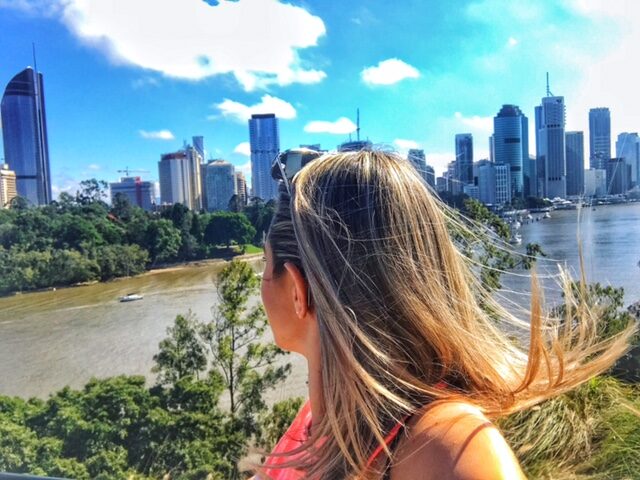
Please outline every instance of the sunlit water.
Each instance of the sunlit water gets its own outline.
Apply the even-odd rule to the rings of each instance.
[[[120,374],[142,374],[152,379],[153,356],[177,314],[191,311],[203,320],[210,318],[210,311],[217,301],[213,281],[220,266],[208,264],[179,270],[163,271],[135,278],[94,285],[19,295],[0,299],[0,394],[44,397],[66,385],[81,387],[92,377],[105,377]],[[600,207],[595,211],[584,209],[580,229],[588,280],[625,287],[625,299],[627,304],[640,299],[640,268],[636,265],[640,259],[640,204]],[[550,258],[566,262],[569,267],[578,270],[577,211],[552,211],[552,218],[522,226],[523,245],[517,248],[523,251],[526,242],[539,242]],[[306,394],[306,366],[300,356],[290,355],[294,370],[288,381],[268,396],[271,401]],[[526,305],[530,281],[525,272],[515,272],[526,276],[506,275],[503,280],[506,289],[521,292],[516,294],[504,292],[508,299]],[[538,270],[542,277],[558,272],[554,262],[545,260],[539,263]],[[142,301],[120,304],[117,298],[131,292],[145,295]],[[559,298],[551,279],[546,279],[546,298],[551,302]],[[253,261],[257,270],[263,268],[259,261]]]

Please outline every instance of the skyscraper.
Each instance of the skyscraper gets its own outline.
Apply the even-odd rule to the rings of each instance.
[[[590,150],[590,168],[597,169],[602,169],[606,168],[607,163],[611,156],[611,123],[610,112],[608,108],[594,108],[589,111],[589,128]]]
[[[509,165],[503,164],[497,164],[486,160],[480,160],[477,164],[478,190],[479,194],[478,198],[483,204],[500,205],[511,201],[511,188],[510,184],[511,178],[511,174]]]
[[[238,196],[239,196],[242,205],[247,205],[248,199],[248,194],[246,180],[244,174],[241,172],[235,172],[236,190]]]
[[[424,150],[420,149],[410,149],[407,154],[407,158],[412,165],[415,169],[426,182],[426,162]]]
[[[119,182],[114,182],[110,183],[110,193],[112,205],[118,194],[126,196],[131,204],[139,207],[147,211],[152,210],[154,202],[154,187],[152,183],[148,181],[143,181],[139,176],[134,177],[122,177]]]
[[[208,211],[228,210],[231,197],[237,192],[236,185],[235,169],[232,164],[223,160],[215,160],[207,164],[205,170],[206,200]]]
[[[0,107],[1,113],[5,161],[16,174],[17,193],[35,205],[42,205],[51,202],[51,184],[43,82],[43,76],[29,67],[13,77],[6,87]]]
[[[162,204],[171,204],[180,203],[193,210],[200,210],[202,207],[202,185],[200,168],[202,159],[195,148],[187,145],[183,149],[176,152],[161,155],[161,160],[158,165],[159,169],[161,201]]]
[[[612,195],[616,195],[625,194],[630,187],[630,179],[631,167],[621,158],[612,158],[607,161],[606,170],[607,194]]]
[[[463,185],[473,183],[473,141],[472,134],[468,133],[455,135],[455,143],[456,163],[455,178]],[[460,187],[461,192],[463,187]]]
[[[565,140],[566,144],[566,190],[568,196],[584,195],[584,173],[585,169],[584,160],[584,135],[582,131],[573,131],[571,132],[566,132]]]
[[[536,120],[536,138],[537,156],[536,160],[538,183],[538,196],[552,198],[559,197],[564,198],[566,194],[566,162],[565,139],[565,114],[564,97],[558,96],[548,96],[542,98],[541,105],[535,108]]]
[[[11,201],[17,196],[16,179],[15,171],[10,170],[8,164],[0,164],[0,208],[9,208]]]
[[[203,160],[203,162],[205,157],[204,144],[204,137],[202,136],[193,136],[192,139],[193,146]]]
[[[493,137],[494,159],[495,163],[508,165],[510,169],[512,197],[521,197],[529,195],[529,178],[530,174],[528,160],[528,119],[516,105],[504,105],[494,118],[494,133]]]
[[[631,133],[625,133],[627,132],[618,134],[616,145],[616,157],[624,159],[626,163],[631,166],[631,181],[634,186],[640,184],[639,173],[640,175],[640,139],[637,132]]]
[[[266,201],[277,197],[277,183],[271,176],[271,166],[273,161],[280,150],[278,120],[274,114],[253,114],[249,122],[252,179],[252,195],[260,198]]]

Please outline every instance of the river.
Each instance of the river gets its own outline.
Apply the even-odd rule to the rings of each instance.
[[[201,319],[208,319],[217,299],[213,281],[221,264],[204,264],[179,269],[161,270],[136,277],[106,283],[0,298],[0,394],[44,397],[64,386],[81,387],[92,377],[105,377],[120,374],[142,374],[151,379],[151,369],[158,344],[165,336],[176,315],[191,311]],[[640,268],[636,265],[640,259],[640,203],[583,209],[580,231],[588,280],[625,287],[625,299],[627,303],[640,299]],[[557,272],[556,261],[565,262],[570,269],[578,270],[577,211],[552,211],[552,218],[521,226],[523,244],[517,248],[523,252],[526,242],[539,242],[549,257],[539,263],[538,270],[546,285],[547,299],[553,301],[558,298],[558,290],[547,275]],[[277,401],[295,395],[304,395],[306,390],[306,376],[303,358],[291,354],[287,360],[294,365],[293,373],[287,383],[269,394],[269,401]],[[526,305],[530,280],[526,272],[518,271],[503,278],[503,297]],[[141,302],[119,303],[118,297],[134,291],[145,296]],[[256,271],[262,268],[260,260],[253,260]]]

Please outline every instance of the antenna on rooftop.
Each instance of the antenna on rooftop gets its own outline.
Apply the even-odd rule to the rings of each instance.
[[[35,44],[36,43],[32,42],[32,50],[34,65],[34,70],[37,76],[38,69],[37,71],[37,68],[36,53]]]
[[[553,96],[552,92],[550,91],[549,80],[549,74],[550,73],[546,72],[546,93],[547,97]]]
[[[357,141],[360,141],[360,121],[359,108],[357,108],[357,130],[356,128],[357,136]]]

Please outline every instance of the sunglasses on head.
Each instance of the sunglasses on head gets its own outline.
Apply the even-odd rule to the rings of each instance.
[[[312,161],[320,157],[323,153],[307,148],[297,148],[295,149],[289,149],[277,155],[272,164],[271,169],[271,175],[274,180],[283,182],[289,195],[291,194],[290,184],[294,176],[305,166]]]

